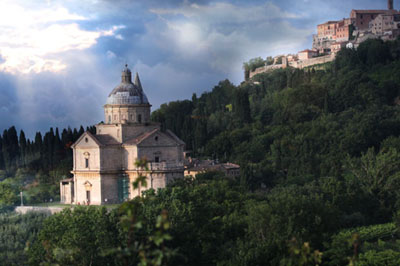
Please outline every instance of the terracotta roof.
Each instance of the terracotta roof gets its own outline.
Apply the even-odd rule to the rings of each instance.
[[[88,136],[92,138],[99,146],[103,144],[98,140],[95,137],[95,136],[88,131],[87,131],[81,135],[71,146],[71,148],[73,148],[86,136]]]
[[[166,133],[171,137],[177,142],[182,145],[185,145],[185,142],[184,142],[180,139],[170,130],[166,130],[165,134]]]
[[[317,25],[320,26],[328,24],[334,24],[340,22],[338,21],[327,21],[327,22]]]
[[[124,142],[124,144],[138,144],[151,135],[156,132],[160,130],[157,128],[155,129],[154,129],[148,132],[146,132],[140,135],[129,140]]]
[[[397,11],[395,10],[352,10],[352,12],[354,11],[355,13],[370,14],[375,14],[392,13],[397,13]]]
[[[109,135],[92,135],[97,141],[103,145],[116,145],[120,144],[119,142]]]
[[[202,164],[187,168],[188,171],[217,171],[235,169],[240,169],[240,166],[236,164],[231,163],[227,163],[209,164],[206,163]]]
[[[317,51],[308,49],[301,51],[298,53],[308,52],[312,52],[317,53]]]

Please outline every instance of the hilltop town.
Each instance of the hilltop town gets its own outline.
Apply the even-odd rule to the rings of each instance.
[[[276,69],[291,67],[299,69],[329,62],[334,60],[338,52],[345,47],[350,48],[357,48],[359,44],[369,39],[395,40],[400,34],[400,12],[394,9],[393,0],[388,0],[388,9],[384,10],[351,10],[349,18],[345,18],[337,21],[330,21],[317,25],[317,34],[313,35],[312,49],[301,50],[297,54],[279,55],[273,58],[269,57],[264,62],[258,61],[255,66],[251,67],[245,68],[245,80],[248,80],[258,74],[267,72]]]

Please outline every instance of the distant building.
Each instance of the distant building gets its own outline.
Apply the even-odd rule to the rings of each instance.
[[[324,40],[335,40],[336,38],[336,30],[338,26],[338,21],[329,21],[322,24],[317,25],[317,34],[319,39]]]
[[[372,33],[376,35],[393,35],[394,38],[398,36],[399,35],[398,33],[400,29],[400,14],[379,14],[375,19],[371,21],[369,27]]]
[[[105,123],[99,123],[96,127],[96,135],[86,132],[72,145],[73,151],[73,179],[63,180],[60,184],[60,190],[61,202],[79,204],[93,204],[97,205],[121,202],[141,195],[144,190],[163,188],[170,182],[178,178],[183,178],[184,171],[183,156],[184,142],[170,131],[162,131],[159,124],[150,123],[150,110],[151,106],[143,90],[138,74],[136,74],[135,80],[132,84],[131,71],[126,67],[122,73],[122,81],[109,95],[104,106]],[[132,184],[140,176],[146,176],[147,187],[139,186],[136,190]],[[148,167],[139,167],[134,163],[139,159],[146,159]]]
[[[305,60],[316,57],[317,55],[318,57],[318,51],[306,49],[307,50],[300,51],[298,54],[298,59],[301,60]]]
[[[352,10],[350,14],[350,18],[353,24],[357,30],[368,30],[369,28],[370,22],[377,18],[380,15],[390,15],[397,14],[398,12],[394,10]]]
[[[240,175],[240,166],[236,164],[230,163],[219,163],[213,160],[198,160],[194,159],[194,160],[189,163],[189,164],[185,166],[185,173],[184,171],[185,176],[190,176],[194,177],[198,174],[204,173],[212,171],[216,171],[224,173],[226,176],[231,177],[236,177]]]
[[[347,43],[348,42],[336,42],[332,44],[331,47],[331,52],[334,53],[338,53],[341,49],[346,47]]]
[[[345,18],[341,20],[328,21],[324,23],[317,25],[317,34],[313,35],[312,51],[309,49],[299,52],[297,56],[289,55],[283,57],[279,56],[282,60],[282,64],[277,64],[277,59],[272,66],[260,67],[250,72],[248,77],[251,78],[258,74],[267,72],[278,69],[289,67],[300,68],[300,69],[333,61],[337,53],[345,47],[352,48],[357,48],[363,42],[369,39],[393,40],[400,36],[400,12],[394,9],[393,0],[388,0],[388,9],[384,10],[352,10],[350,14],[350,18]]]

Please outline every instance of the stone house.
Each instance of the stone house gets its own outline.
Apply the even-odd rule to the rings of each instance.
[[[396,35],[396,32],[399,31],[400,27],[400,14],[379,14],[374,20],[370,22],[370,26],[369,27],[372,33],[376,35]]]
[[[201,160],[193,159],[189,164],[185,166],[185,173],[184,171],[185,176],[190,176],[194,178],[197,174],[204,173],[212,171],[222,172],[224,174],[228,177],[238,177],[240,174],[240,167],[239,165],[227,162],[228,163],[219,163],[213,160]]]
[[[314,57],[318,56],[318,51],[307,49],[306,50],[300,51],[298,54],[298,59],[301,60],[307,60]]]
[[[93,204],[97,205],[114,203],[118,203],[141,195],[144,190],[163,188],[170,182],[177,178],[182,178],[184,173],[183,160],[183,152],[185,144],[173,133],[169,130],[165,131],[161,130],[160,125],[150,122],[150,110],[151,106],[143,90],[139,77],[136,72],[135,82],[131,82],[131,72],[126,66],[122,73],[122,82],[109,95],[104,106],[105,123],[102,122],[96,125],[96,135],[86,132],[72,145],[73,153],[73,179],[60,181],[60,194],[62,203],[85,204]],[[134,189],[132,184],[140,176],[146,176],[147,186]],[[147,159],[147,167],[139,167],[134,164],[139,159]]]

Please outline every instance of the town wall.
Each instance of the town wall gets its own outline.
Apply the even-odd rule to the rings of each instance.
[[[331,54],[331,55],[322,56],[304,60],[302,60],[287,62],[290,67],[302,69],[303,68],[309,67],[315,65],[322,64],[333,61],[335,58],[335,54]],[[271,71],[277,69],[281,69],[286,67],[286,65],[282,64],[278,64],[280,65],[275,65],[265,66],[257,68],[253,71],[250,71],[249,76],[250,79],[256,75],[262,73],[270,72]]]
[[[333,61],[335,57],[334,53],[330,55],[322,56],[309,59],[305,60],[302,60],[291,62],[288,64],[292,67],[301,69],[307,67],[309,67],[315,65],[322,64]]]

